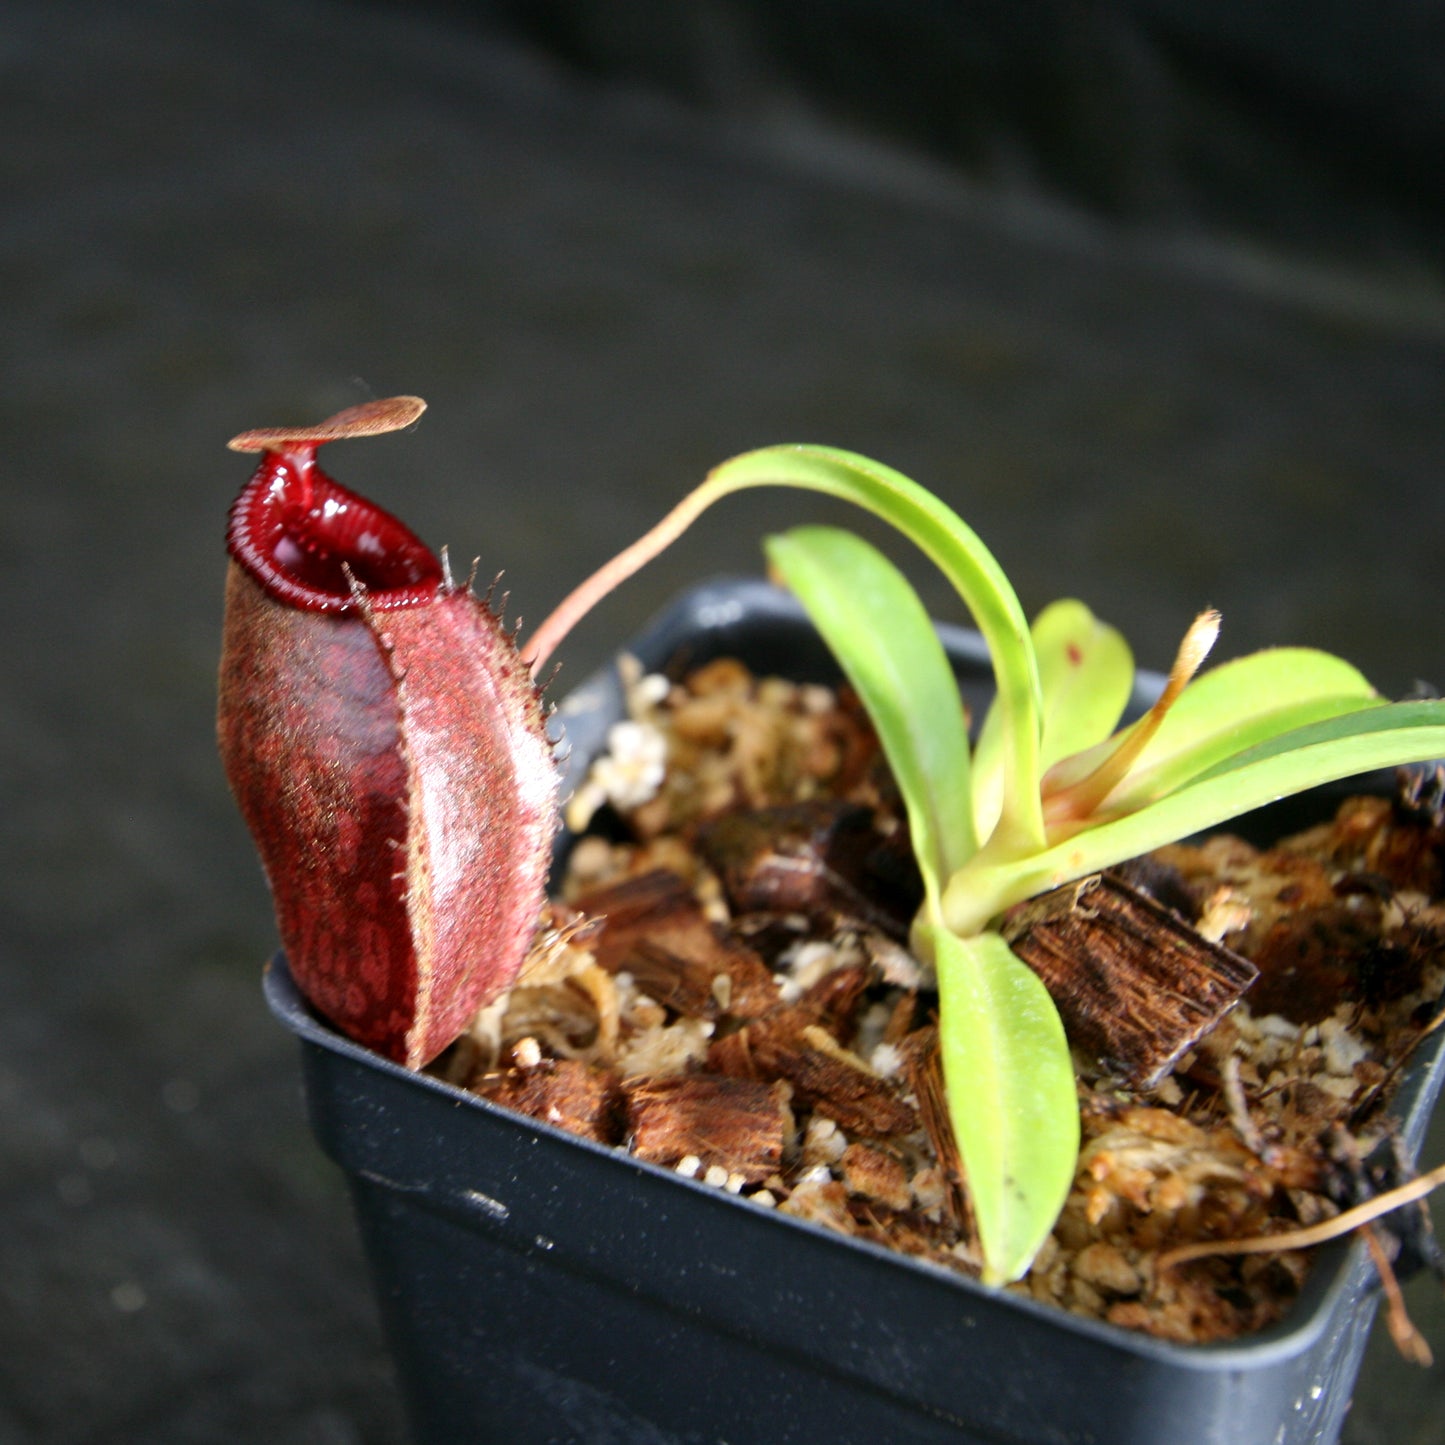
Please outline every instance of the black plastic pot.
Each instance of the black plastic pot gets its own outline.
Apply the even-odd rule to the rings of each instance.
[[[1241,1343],[1183,1348],[987,1290],[946,1271],[807,1224],[551,1128],[383,1060],[338,1036],[306,1010],[280,958],[267,971],[267,999],[302,1042],[306,1093],[317,1139],[348,1175],[417,1440],[433,1445],[485,1442],[605,1445],[820,1445],[985,1445],[1327,1445],[1338,1436],[1376,1304],[1373,1269],[1360,1245],[1324,1250],[1289,1320]],[[734,653],[759,668],[802,678],[830,676],[827,655],[792,602],[759,583],[706,586],[681,600],[628,649],[654,669]],[[576,771],[598,746],[621,701],[615,677],[593,680],[563,706]],[[1418,1148],[1442,1078],[1440,1046],[1415,1065],[1395,1101],[1410,1151]],[[987,693],[987,658],[972,633],[946,634],[966,689]]]

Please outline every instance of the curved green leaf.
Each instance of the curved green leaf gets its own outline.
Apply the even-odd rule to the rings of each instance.
[[[1111,813],[1129,810],[1170,791],[1229,756],[1312,721],[1357,710],[1378,700],[1373,688],[1354,666],[1323,651],[1303,648],[1271,648],[1229,661],[1198,676],[1184,689],[1128,771],[1125,782],[1107,799]],[[1104,745],[1074,754],[1050,767],[1041,786],[1046,801],[1090,773],[1118,743],[1115,738]]]
[[[906,805],[913,846],[933,898],[943,881],[975,852],[970,801],[970,771],[966,715],[957,684],[936,630],[911,585],[879,551],[850,532],[828,527],[801,527],[764,541],[769,563],[800,600],[866,708]]]
[[[1036,617],[1031,629],[1040,675],[1043,703],[1041,762],[1045,770],[1061,758],[1107,738],[1117,725],[1132,692],[1134,672],[1132,653],[1120,632],[1098,619],[1082,602],[1067,598],[1051,604]]]
[[[1074,1070],[1062,1022],[1043,984],[995,932],[960,938],[937,923],[919,921],[924,944],[932,949],[938,977],[940,1014],[939,1039],[950,1119],[960,1152],[984,1257],[984,1283],[1002,1284],[1024,1275],[1055,1222],[1074,1179],[1079,1148],[1080,1126]]]
[[[1445,757],[1445,698],[1390,703],[1373,700],[1352,712],[1316,720],[1285,733],[1274,735],[1212,766],[1193,780],[1189,788],[1224,782],[1238,772],[1261,778],[1274,774],[1292,780],[1280,796],[1327,781],[1364,771]],[[1328,775],[1311,776],[1312,771],[1329,768]],[[1354,767],[1337,766],[1352,759],[1360,764]]]
[[[1107,817],[1135,811],[1250,752],[1258,746],[1295,733],[1311,723],[1340,718],[1388,705],[1383,697],[1363,701],[1357,695],[1315,698],[1279,708],[1273,708],[1238,722],[1232,728],[1201,737],[1146,770],[1127,773],[1124,784],[1109,795],[1102,810]]]
[[[535,677],[566,634],[601,598],[672,543],[710,506],[732,493],[760,486],[791,486],[823,493],[865,508],[903,532],[943,571],[960,595],[989,646],[1003,723],[1003,831],[1016,838],[1023,850],[1043,846],[1045,837],[1039,794],[1040,767],[1041,691],[1029,630],[1014,591],[992,554],[951,508],[899,472],[853,453],[824,447],[795,445],[766,448],[739,456],[717,468],[650,530],[574,588],[549,614],[522,651]]]
[[[909,583],[878,550],[849,532],[823,527],[802,527],[766,540],[765,549],[772,567],[803,604],[866,707],[903,797],[928,899],[914,929],[917,945],[933,959],[938,973],[940,1046],[951,1127],[962,1159],[983,1254],[985,1282],[999,1284],[1023,1275],[1056,1219],[1073,1178],[1078,1152],[1079,1122],[1072,1062],[1061,1021],[1042,983],[997,935],[958,939],[937,921],[941,882],[973,853],[966,721],[958,688],[935,629]]]
[[[1281,798],[1324,784],[1381,768],[1445,757],[1445,699],[1373,706],[1310,724],[1270,739],[1219,764],[1180,789],[1128,815],[1094,825],[1034,855],[1023,858],[1001,857],[985,848],[951,878],[944,889],[944,915],[951,929],[973,931],[1016,902],[1222,823]]]
[[[1038,788],[1040,774],[1041,688],[1028,625],[1011,584],[986,546],[952,509],[901,473],[855,454],[830,448],[797,445],[767,448],[737,457],[716,469],[694,495],[690,510],[700,510],[726,494],[755,486],[788,485],[827,494],[861,506],[897,528],[936,564],[957,590],[987,644],[995,674],[1005,742],[1002,749],[1006,824],[1027,848],[1043,845],[1044,835]]]

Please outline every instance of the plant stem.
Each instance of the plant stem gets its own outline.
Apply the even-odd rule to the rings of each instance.
[[[643,535],[574,588],[548,616],[521,650],[522,659],[531,669],[535,680],[556,648],[578,622],[609,593],[667,548],[710,506],[735,487],[719,488],[707,481],[688,495]]]

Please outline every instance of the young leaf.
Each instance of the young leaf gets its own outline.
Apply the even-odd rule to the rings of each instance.
[[[1077,1165],[1080,1128],[1074,1070],[1062,1023],[1044,985],[995,932],[961,938],[931,918],[915,927],[925,947],[931,948],[938,976],[940,1019],[939,1036],[950,1119],[963,1164],[984,1256],[983,1282],[999,1285],[1023,1276],[1050,1231],[1066,1199]]]
[[[1091,823],[1104,799],[1119,785],[1166,720],[1218,638],[1220,614],[1209,609],[1196,617],[1187,631],[1159,696],[1136,723],[1120,731],[1094,750],[1067,760],[1064,770],[1072,775],[1075,768],[1087,769],[1073,783],[1049,795],[1046,819],[1056,831],[1066,834]]]
[[[767,539],[764,545],[770,564],[804,605],[869,714],[906,805],[914,851],[936,887],[975,852],[969,800],[969,761],[966,717],[957,684],[934,626],[910,584],[875,548],[850,532],[828,527],[804,527]]]
[[[1132,653],[1123,637],[1115,628],[1098,620],[1082,602],[1065,599],[1046,606],[1031,626],[1043,694],[1041,761],[1045,770],[1061,758],[1107,738],[1117,725],[1132,692],[1134,672]]]
[[[1042,705],[1040,763],[1045,770],[1066,756],[1079,753],[1106,739],[1116,726],[1132,692],[1134,672],[1132,654],[1120,632],[1097,619],[1082,602],[1063,599],[1046,607],[1034,620],[1031,631],[1040,677]],[[974,823],[979,838],[988,838],[999,818],[1003,785],[1000,754],[1002,716],[997,708],[991,706],[979,731],[974,760]]]
[[[1231,776],[1248,775],[1255,790],[1278,781],[1284,784],[1277,797],[1378,768],[1445,757],[1445,698],[1388,703],[1372,700],[1351,712],[1319,719],[1284,733],[1274,734],[1218,763],[1194,778],[1185,792],[1228,781]]]

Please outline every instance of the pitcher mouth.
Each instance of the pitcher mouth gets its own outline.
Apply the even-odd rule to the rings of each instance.
[[[442,562],[408,527],[383,509],[332,480],[314,460],[318,442],[295,442],[264,452],[260,465],[231,508],[226,543],[233,558],[271,597],[300,610],[340,613],[352,611],[361,592],[372,609],[388,610],[430,602],[445,586]]]

